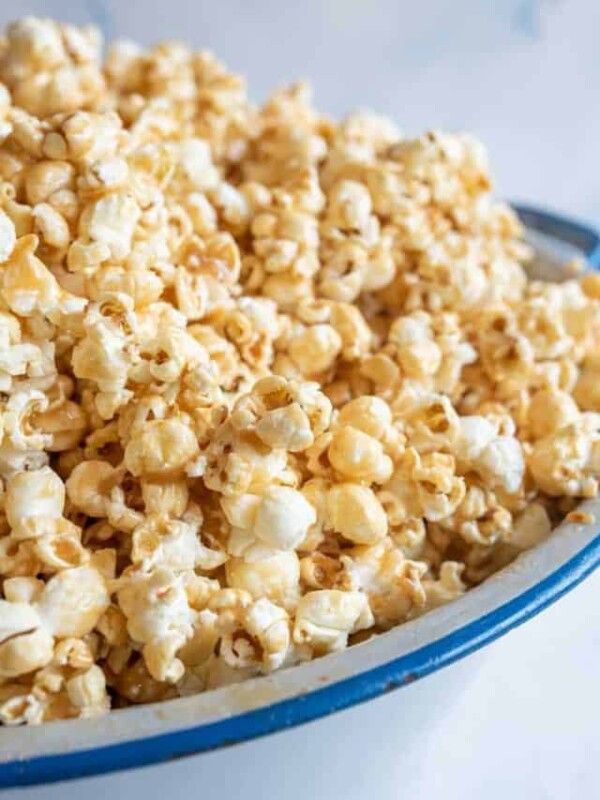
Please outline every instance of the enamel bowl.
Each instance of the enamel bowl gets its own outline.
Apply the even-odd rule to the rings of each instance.
[[[96,719],[58,722],[35,728],[0,728],[0,788],[69,779],[156,763],[229,745],[295,726],[408,685],[475,652],[544,609],[583,580],[600,562],[600,497],[583,503],[580,508],[597,521],[589,524],[566,522],[555,529],[547,540],[461,598],[422,617],[347,650],[278,673],[184,699],[124,709]],[[586,257],[591,267],[600,267],[600,237],[585,225],[528,207],[517,207],[539,257],[535,268],[560,280],[556,271],[557,259],[576,252]],[[403,690],[405,719],[422,718],[425,694],[431,696],[435,685],[445,687],[445,675],[439,680]],[[472,655],[461,667],[474,661]]]

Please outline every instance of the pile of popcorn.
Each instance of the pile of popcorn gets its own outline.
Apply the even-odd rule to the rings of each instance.
[[[0,721],[9,724],[98,715],[109,709],[189,695],[341,650],[459,596],[541,540],[582,498],[596,495],[600,473],[600,275],[578,275],[560,285],[529,281],[523,266],[530,255],[514,212],[492,199],[485,151],[469,136],[429,132],[417,139],[404,138],[390,121],[364,112],[335,123],[314,110],[304,84],[278,90],[260,109],[247,102],[244,83],[210,55],[169,42],[145,52],[128,41],[110,47],[103,63],[98,31],[30,17],[10,25],[0,40]]]

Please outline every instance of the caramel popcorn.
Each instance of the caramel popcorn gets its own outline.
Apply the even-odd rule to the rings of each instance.
[[[575,501],[598,493],[600,477],[600,290],[597,276],[572,271],[561,285],[528,280],[523,230],[511,208],[493,200],[485,150],[469,136],[432,131],[409,140],[388,119],[361,112],[336,123],[314,110],[305,84],[280,89],[259,109],[247,101],[244,82],[211,56],[170,42],[145,51],[128,42],[112,44],[102,63],[99,32],[30,17],[10,25],[0,40],[0,722],[8,725],[93,716],[127,704],[162,701],[260,675],[344,648],[456,598],[544,538]]]

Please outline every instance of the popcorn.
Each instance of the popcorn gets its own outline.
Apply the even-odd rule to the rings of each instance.
[[[535,442],[528,459],[528,466],[536,482],[543,491],[552,496],[576,496],[594,497],[598,490],[598,466],[600,462],[600,420],[596,414],[588,412],[578,420]]]
[[[570,394],[555,388],[541,389],[532,396],[528,411],[528,420],[532,438],[536,439],[541,438],[552,433],[569,424],[577,421],[579,417],[579,410],[576,402]]]
[[[62,112],[68,113],[99,101],[106,88],[101,74],[99,62],[100,37],[95,28],[78,29],[49,20],[27,17],[10,25],[0,53],[0,78],[12,92],[14,103],[39,116],[45,116]]]
[[[394,522],[403,523],[408,519],[422,517],[431,522],[442,520],[452,515],[464,498],[466,490],[464,478],[457,474],[457,466],[454,458],[449,454],[438,452],[425,453],[422,457],[415,448],[408,448],[402,457],[391,479],[382,489],[387,502],[393,504]]]
[[[11,255],[15,247],[17,239],[16,234],[15,227],[11,219],[4,211],[0,210],[0,262],[6,262]]]
[[[240,627],[231,632],[227,631],[220,639],[220,656],[228,665],[238,669],[258,665],[263,672],[269,672],[282,666],[286,659],[291,640],[288,618],[284,610],[263,597],[257,600],[251,605],[243,610],[239,623]]]
[[[65,519],[59,519],[55,526],[55,530],[38,537],[33,544],[32,552],[39,559],[46,573],[74,567],[80,567],[89,563],[91,559],[90,552],[81,544],[81,531],[76,525]],[[96,551],[95,558],[99,557],[101,551]]]
[[[246,591],[256,600],[265,597],[289,611],[295,608],[300,597],[300,565],[298,557],[294,551],[284,550],[269,557],[253,561],[237,558],[229,558],[226,563],[226,571],[227,583],[234,588]]]
[[[347,643],[348,635],[372,626],[373,620],[367,597],[359,591],[320,590],[309,592],[304,595],[297,608],[293,633],[294,641],[299,644],[308,644],[315,653],[331,652],[343,649]]]
[[[305,83],[278,90],[260,109],[249,105],[243,81],[211,56],[170,42],[145,51],[128,42],[111,46],[103,65],[98,31],[29,17],[9,26],[0,42],[0,723],[9,725],[103,714],[112,707],[186,696],[325,655],[451,601],[544,539],[575,498],[595,496],[600,482],[600,284],[596,275],[571,273],[563,284],[529,281],[524,267],[530,255],[516,214],[493,199],[485,150],[470,136],[433,131],[408,139],[388,120],[361,112],[336,123],[313,110]]]
[[[459,419],[460,432],[453,449],[457,456],[463,470],[475,470],[491,488],[502,487],[508,494],[514,494],[520,487],[524,476],[525,466],[521,443],[513,436],[497,435],[498,426],[482,416],[466,416]]]
[[[54,642],[52,635],[40,623],[39,618],[31,608],[25,605],[23,610],[27,609],[32,611],[32,618],[26,629],[22,629],[23,618],[20,626],[14,618],[19,612],[18,608],[22,604],[12,604],[0,600],[2,613],[7,619],[2,626],[13,623],[13,629],[11,633],[0,633],[0,678],[5,679],[15,678],[46,666],[52,658]]]
[[[253,531],[256,537],[271,547],[282,550],[293,549],[301,543],[310,527],[316,520],[316,514],[313,508],[300,492],[294,489],[283,486],[273,486],[267,490],[261,498],[257,508],[253,526]]]
[[[600,360],[593,356],[585,361],[574,389],[573,396],[580,409],[584,411],[589,411],[600,412]]]
[[[448,398],[444,395],[410,388],[398,394],[393,406],[393,412],[396,418],[400,420],[410,443],[420,452],[427,452],[438,449],[444,449],[451,450],[459,435],[460,422],[457,414]]]
[[[387,403],[382,399],[375,396],[369,396],[365,395],[349,402],[340,409],[339,420],[342,425],[349,425],[379,440],[383,439],[389,434],[389,430],[392,423],[392,413]]]
[[[315,437],[324,432],[330,422],[331,412],[331,403],[319,390],[318,385],[312,382],[302,383],[273,376],[258,381],[248,396],[240,398],[232,412],[231,421],[235,429],[239,431],[254,429],[261,442],[271,448],[277,449],[282,448],[294,452],[304,450],[314,443]]]
[[[174,682],[183,675],[183,666],[175,655],[177,651],[191,635],[195,614],[189,605],[182,578],[167,568],[159,567],[148,572],[133,572],[121,579],[121,586],[117,593],[119,605],[127,619],[127,631],[134,641],[144,645],[144,658],[150,673],[156,680]]]
[[[194,526],[182,521],[169,519],[157,514],[148,517],[133,530],[131,559],[134,564],[140,564],[147,570],[159,565],[163,565],[177,572],[193,570],[202,563],[201,543],[197,540],[197,532]]]
[[[70,233],[68,224],[65,218],[51,205],[47,203],[39,203],[33,207],[34,230],[38,233],[42,242],[50,247],[59,249],[68,247],[70,243]]]
[[[2,272],[1,295],[8,306],[16,315],[27,318],[37,313],[46,316],[54,322],[61,314],[73,314],[81,312],[86,304],[86,300],[72,295],[62,289],[53,275],[34,253],[38,245],[38,238],[32,234],[20,238]]]
[[[302,375],[307,376],[315,375],[324,372],[333,366],[342,348],[342,341],[340,335],[331,325],[319,324],[308,328],[301,334],[291,340],[288,350],[290,357],[298,367]]]
[[[383,483],[390,477],[392,470],[392,463],[390,458],[385,454],[381,445],[375,438],[347,424],[334,433],[328,449],[328,456],[333,467],[345,478]]]
[[[66,689],[69,700],[76,708],[80,709],[80,717],[87,718],[105,713],[109,706],[109,700],[106,690],[106,680],[103,670],[98,666],[94,664],[86,671],[76,675],[66,682]]]
[[[512,515],[508,509],[501,504],[495,492],[489,489],[484,489],[467,479],[465,495],[452,514],[438,521],[439,529],[457,534],[470,545],[488,547],[509,539],[513,525]]]
[[[460,597],[466,591],[467,587],[462,579],[462,574],[464,570],[464,565],[460,563],[449,561],[444,561],[439,568],[439,576],[437,580],[427,579],[423,579],[423,585],[425,592],[425,603],[414,610],[413,616],[419,615]]]
[[[5,514],[14,539],[34,538],[53,528],[52,524],[62,516],[65,497],[65,488],[58,475],[47,466],[35,471],[16,473],[8,482],[5,501]]]
[[[357,547],[341,558],[353,589],[363,591],[368,598],[370,607],[377,625],[386,628],[405,620],[414,608],[422,607],[426,600],[426,595],[422,585],[422,579],[427,570],[426,564],[405,559],[404,555],[387,539],[373,546]]]
[[[99,460],[83,461],[75,466],[65,484],[66,491],[70,501],[75,507],[89,516],[101,518],[107,514],[107,507],[110,500],[110,485],[112,481],[116,480],[114,468],[107,462]]]
[[[481,476],[494,488],[501,487],[509,494],[514,494],[520,487],[523,479],[525,464],[520,443],[513,437],[501,436],[494,439],[484,450],[477,461],[477,469]]]
[[[26,603],[10,602],[4,600],[0,601],[3,614],[0,618],[0,641],[4,643],[19,634],[39,627],[41,623],[39,616],[33,607]]]
[[[168,420],[155,420],[147,423],[138,435],[134,435],[127,445],[124,456],[124,462],[129,471],[135,476],[172,475],[183,469],[198,454],[198,445],[191,429],[186,425],[175,419]]]
[[[357,544],[373,544],[385,537],[388,529],[388,521],[384,510],[373,491],[365,486],[348,483],[341,483],[333,486],[329,491],[327,497],[327,524],[336,533],[348,540]]]
[[[52,577],[46,584],[36,604],[39,615],[47,628],[57,637],[73,636],[80,637],[91,632],[109,604],[109,596],[105,580],[98,570],[89,565],[75,568],[63,570]]]

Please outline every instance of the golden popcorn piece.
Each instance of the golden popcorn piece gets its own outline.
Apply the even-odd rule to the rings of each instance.
[[[356,547],[341,557],[351,588],[362,592],[366,595],[377,626],[386,629],[412,616],[422,607],[426,600],[426,596],[422,581],[428,567],[423,562],[408,560],[389,538],[374,545]]]
[[[36,630],[22,633],[6,642],[0,644],[0,677],[5,678],[14,678],[44,667],[52,658],[54,641],[52,635],[42,627]]]
[[[528,458],[528,467],[541,490],[552,496],[592,497],[596,495],[598,490],[598,465],[600,461],[600,418],[595,414],[589,412],[582,415],[578,421],[567,425],[539,440],[534,443]]]
[[[6,519],[11,529],[11,535],[15,540],[33,538],[44,534],[62,515],[65,498],[65,488],[59,477],[48,466],[31,472],[19,472],[13,475],[7,485],[5,504]]]
[[[341,483],[332,486],[327,495],[327,522],[333,531],[347,540],[357,544],[373,544],[385,537],[388,531],[388,522],[384,509],[374,493],[370,488],[358,484],[346,483]]]
[[[84,566],[63,570],[54,575],[46,584],[36,604],[40,616],[47,628],[57,637],[73,636],[79,637],[91,632],[109,604],[109,595],[105,580],[95,567]]]
[[[315,653],[324,653],[343,649],[346,645],[349,634],[371,627],[373,618],[367,597],[362,592],[331,590],[308,591],[302,598],[296,610],[295,621],[293,633],[294,641],[299,644],[308,644]]]
[[[115,477],[115,470],[108,462],[97,460],[88,460],[77,464],[71,472],[65,486],[68,497],[75,507],[91,517],[96,517],[100,518],[106,516],[110,493],[110,486]]]
[[[365,395],[357,398],[347,403],[340,409],[339,422],[343,425],[349,425],[379,440],[383,439],[389,434],[389,430],[392,423],[392,414],[388,404],[382,399],[375,396],[369,396]]]
[[[298,557],[294,551],[286,550],[256,561],[246,561],[245,559],[232,557],[228,559],[225,566],[228,585],[234,588],[246,591],[256,600],[265,597],[289,611],[295,608],[300,597],[300,565]]]
[[[384,453],[382,445],[373,437],[347,424],[335,432],[328,448],[328,457],[334,468],[345,478],[379,483],[383,483],[389,479],[392,473],[393,467],[391,459]]]
[[[158,420],[147,422],[142,431],[129,442],[124,452],[124,462],[128,470],[135,476],[146,476],[171,475],[181,471],[198,453],[198,443],[190,427],[175,419],[168,420]]]
[[[0,678],[5,679],[14,678],[28,673],[45,666],[52,659],[54,641],[52,635],[44,626],[39,614],[33,606],[25,602],[0,600]]]
[[[239,669],[255,666],[265,673],[278,668],[284,664],[291,642],[291,637],[288,617],[284,609],[274,604],[266,598],[262,597],[243,610],[239,623],[239,627],[232,631],[225,631],[220,640],[219,655],[227,665]]]
[[[66,682],[66,690],[70,701],[80,712],[79,716],[87,718],[104,713],[109,709],[109,699],[106,690],[106,681],[104,673],[100,666],[92,664],[89,669],[76,675]]]

